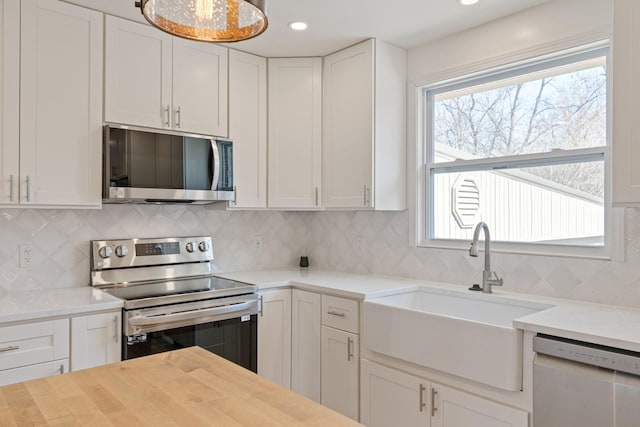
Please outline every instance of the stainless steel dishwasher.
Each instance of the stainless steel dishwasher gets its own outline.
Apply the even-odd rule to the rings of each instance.
[[[533,348],[536,353],[533,377],[533,427],[640,427],[640,353],[552,336],[538,334],[534,339]]]

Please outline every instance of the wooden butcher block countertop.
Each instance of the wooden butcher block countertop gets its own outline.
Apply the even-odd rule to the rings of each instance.
[[[356,422],[242,368],[199,347],[193,347],[46,378],[0,387],[0,426],[50,425],[55,426],[258,426],[360,426]]]

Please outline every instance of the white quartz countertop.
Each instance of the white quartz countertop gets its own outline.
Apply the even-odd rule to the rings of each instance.
[[[623,349],[640,352],[640,309],[558,299],[510,292],[494,288],[495,294],[505,297],[548,304],[554,307],[513,320],[514,326],[523,330],[552,335]],[[370,299],[410,291],[420,286],[465,292],[466,287],[456,285],[397,277],[366,275],[300,269],[296,270],[272,270],[220,273],[219,276],[256,285],[260,291],[285,287],[291,287],[354,299]],[[7,292],[0,294],[0,325],[49,318],[74,315],[122,308],[122,301],[99,290],[87,286],[81,287]]]
[[[40,319],[74,315],[121,308],[123,304],[122,300],[87,285],[86,287],[77,287],[41,290],[15,291],[0,294],[0,325],[28,321],[34,321]]]
[[[640,352],[640,309],[598,304],[516,293],[494,288],[494,294],[505,297],[548,304],[553,307],[513,320],[514,327],[528,331],[552,335],[633,351]],[[260,291],[286,286],[351,298],[360,299],[369,299],[412,290],[419,286],[464,291],[466,287],[435,282],[385,276],[375,276],[299,269],[301,270],[275,270],[239,272],[219,274],[224,277],[256,285]]]
[[[300,269],[301,270],[277,270],[225,273],[216,275],[230,279],[252,284],[258,286],[258,290],[262,291],[287,286],[350,298],[359,299],[368,299],[393,294],[405,290],[410,290],[427,282],[405,278],[354,274]]]

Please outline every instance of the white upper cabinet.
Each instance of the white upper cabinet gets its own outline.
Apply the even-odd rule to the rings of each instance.
[[[406,55],[404,50],[379,41],[370,40],[335,53],[324,58],[323,135],[323,205],[327,208],[402,210],[406,209],[405,144],[405,71]]]
[[[19,109],[20,35],[20,0],[0,0],[0,33],[1,37],[0,50],[0,175],[0,204],[18,204],[19,157]]]
[[[180,38],[173,38],[173,89],[174,127],[179,129],[209,135],[228,136],[228,120],[227,116],[228,106],[228,49],[215,44],[191,41]]]
[[[1,139],[2,169],[1,203],[37,206],[95,206],[101,204],[101,182],[103,17],[101,13],[59,1],[45,0],[5,0],[2,4],[2,135]]]
[[[273,208],[313,209],[321,207],[321,146],[322,96],[322,58],[279,58],[269,59],[268,96],[269,127],[268,134],[268,207]]]
[[[236,188],[236,198],[234,202],[230,202],[230,208],[266,208],[267,195],[267,64],[265,58],[236,51],[230,49],[229,54],[229,136],[233,141],[233,159],[234,181]]]
[[[171,128],[172,102],[171,96],[172,86],[172,37],[167,34],[152,27],[107,15],[106,20],[105,61],[105,121],[155,128]]]
[[[105,121],[161,129],[182,130],[206,135],[227,136],[228,68],[228,49],[214,44],[200,43],[171,36],[150,26],[114,17],[106,16],[105,69]]]
[[[636,78],[640,73],[640,4],[634,0],[614,0],[614,7],[613,67],[612,67],[613,79],[613,123],[612,142],[613,164],[612,172],[613,186],[613,204],[620,206],[640,206],[640,153],[640,124],[637,119],[640,115],[640,84]]]

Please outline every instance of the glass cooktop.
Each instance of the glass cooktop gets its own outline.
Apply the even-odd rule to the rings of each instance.
[[[257,287],[253,285],[228,279],[212,276],[204,277],[134,284],[106,289],[104,291],[114,296],[125,300],[125,309],[147,307],[222,297],[239,295],[256,292]]]

